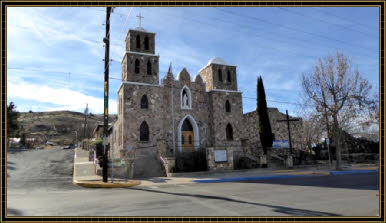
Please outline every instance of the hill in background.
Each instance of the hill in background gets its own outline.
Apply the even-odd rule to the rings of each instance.
[[[84,131],[85,115],[79,112],[65,111],[55,111],[51,112],[29,112],[25,113],[21,112],[18,120],[23,130],[21,131],[26,134],[26,138],[35,138],[35,146],[44,144],[48,141],[51,141],[59,145],[64,145],[76,143],[76,139],[79,141],[84,138]],[[94,115],[90,113],[87,117],[86,136],[93,139],[93,131],[98,124],[103,124],[103,114]],[[116,118],[116,115],[109,115],[109,124]]]

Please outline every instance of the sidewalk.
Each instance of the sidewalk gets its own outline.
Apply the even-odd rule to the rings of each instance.
[[[372,172],[378,171],[378,166],[369,164],[363,165],[363,164],[344,166],[342,171],[336,171],[332,169],[317,167],[308,167],[289,169],[280,170],[268,168],[237,170],[195,172],[185,173],[178,173],[171,177],[156,177],[145,179],[131,180],[127,181],[122,179],[115,179],[113,184],[109,178],[109,183],[102,183],[102,177],[96,175],[93,162],[88,160],[88,151],[84,151],[78,148],[79,149],[75,149],[76,157],[74,160],[74,184],[89,187],[121,187],[142,186],[149,187],[153,186],[174,185],[198,183],[211,183],[230,182],[251,180],[285,178],[306,177],[332,175],[348,174]]]
[[[110,178],[106,183],[102,181],[102,177],[97,175],[95,165],[93,161],[89,161],[89,152],[79,148],[75,148],[74,161],[74,168],[73,183],[80,186],[94,188],[107,188],[130,187],[138,185],[142,182],[136,180],[130,180],[128,181],[116,179],[112,183]]]

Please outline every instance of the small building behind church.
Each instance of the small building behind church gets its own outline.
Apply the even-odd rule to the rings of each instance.
[[[243,114],[242,92],[238,91],[237,78],[237,66],[217,57],[207,62],[197,74],[191,75],[186,68],[173,75],[171,64],[167,73],[163,75],[160,83],[159,64],[160,56],[156,54],[156,33],[149,32],[141,27],[129,30],[125,39],[126,47],[122,62],[122,80],[118,92],[118,118],[113,125],[113,132],[110,139],[114,149],[113,156],[123,158],[124,151],[134,151],[135,157],[134,176],[155,176],[159,173],[158,168],[163,169],[161,156],[173,157],[178,153],[184,152],[205,151],[209,170],[223,169],[233,169],[233,153],[246,151],[251,154],[262,154],[257,128],[257,112],[255,111]],[[274,108],[270,108],[269,112],[272,128],[277,140],[288,140],[286,123],[277,123],[276,120],[286,116]],[[296,150],[301,148],[301,121],[299,121],[293,129],[293,146]],[[164,151],[160,155],[159,146],[163,145]]]

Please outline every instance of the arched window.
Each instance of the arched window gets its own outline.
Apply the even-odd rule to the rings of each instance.
[[[191,95],[190,91],[188,87],[184,86],[182,90],[181,91],[181,108],[188,109],[190,109],[192,105],[191,102]]]
[[[192,137],[193,136],[189,135],[189,141],[188,139],[189,143],[187,144],[192,144]]]
[[[144,40],[145,50],[149,50],[149,38],[146,36]]]
[[[147,63],[147,74],[150,75],[152,74],[152,65],[150,61],[150,59]]]
[[[227,81],[230,82],[231,82],[231,74],[229,70],[227,72]]]
[[[181,135],[181,144],[185,144],[184,141],[184,135]]]
[[[231,112],[231,106],[229,102],[229,100],[227,100],[225,104],[225,108],[226,112]]]
[[[143,95],[141,99],[141,109],[147,109],[148,107],[148,100],[146,95]]]
[[[140,41],[140,37],[138,34],[136,37],[136,48],[140,49],[140,45],[141,45]]]
[[[222,72],[219,68],[218,73],[218,78],[221,83],[223,81],[222,76]]]
[[[135,73],[137,73],[137,75],[140,71],[140,62],[137,58],[135,61]]]
[[[233,140],[233,131],[232,127],[230,123],[228,123],[228,125],[226,127],[226,136],[227,140]]]
[[[147,121],[143,121],[141,125],[140,126],[140,141],[149,141],[149,128],[146,122]]]

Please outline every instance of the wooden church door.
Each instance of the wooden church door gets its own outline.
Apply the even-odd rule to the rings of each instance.
[[[194,135],[193,128],[189,120],[187,119],[186,118],[182,126],[181,133],[181,141],[182,151],[185,152],[193,152],[194,150]]]

